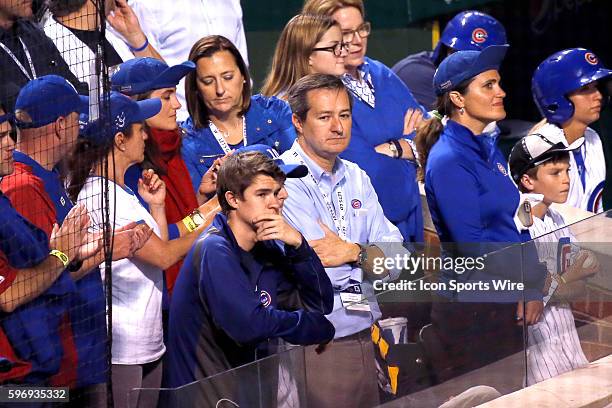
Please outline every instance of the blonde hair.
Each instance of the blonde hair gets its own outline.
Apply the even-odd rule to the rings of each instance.
[[[324,15],[300,14],[292,18],[283,29],[274,53],[270,71],[262,86],[261,93],[267,96],[276,96],[282,92],[286,93],[291,86],[301,78],[310,73],[309,58],[316,44],[330,28],[337,24],[332,18]]]
[[[312,14],[321,14],[330,16],[338,10],[347,7],[354,7],[358,9],[363,17],[365,13],[364,5],[362,0],[306,0],[302,10],[303,14],[309,13]]]

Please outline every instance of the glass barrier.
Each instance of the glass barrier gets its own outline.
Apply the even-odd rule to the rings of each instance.
[[[612,330],[612,220],[609,214],[601,214],[524,244],[478,244],[430,245],[408,252],[388,243],[378,244],[389,261],[380,260],[377,275],[363,278],[371,284],[361,285],[362,292],[336,299],[335,310],[328,318],[336,325],[337,339],[325,346],[285,346],[282,352],[241,367],[175,389],[133,390],[140,393],[159,392],[160,406],[263,407],[310,407],[343,406],[425,407],[502,406],[549,406],[560,399],[570,406],[595,406],[612,398],[611,372]],[[364,315],[378,318],[376,325],[363,324]],[[360,328],[356,333],[343,332],[347,326]]]
[[[306,383],[304,353],[304,347],[285,346],[276,354],[251,363],[174,389],[135,389],[130,392],[130,407],[137,407],[138,398],[147,398],[147,394],[158,394],[159,407],[214,407],[218,408],[245,407],[263,408],[276,406],[291,407],[306,407]]]

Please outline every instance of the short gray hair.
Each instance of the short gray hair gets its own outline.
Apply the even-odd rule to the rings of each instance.
[[[326,74],[311,74],[305,76],[300,79],[289,89],[288,96],[288,101],[292,111],[301,121],[304,121],[310,108],[307,97],[309,92],[317,89],[342,90],[346,92],[348,97],[351,110],[353,105],[353,101],[341,79],[335,76]]]

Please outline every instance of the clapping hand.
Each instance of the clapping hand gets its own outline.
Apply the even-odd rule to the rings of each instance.
[[[113,233],[113,247],[112,260],[114,261],[131,257],[141,248],[142,248],[151,236],[153,231],[147,224],[139,224],[133,222],[117,229]]]
[[[85,259],[96,253],[99,249],[99,237],[95,238],[88,231],[90,220],[86,207],[82,204],[78,204],[71,209],[65,218],[61,226],[54,224],[50,239],[50,247],[58,250],[66,254],[70,260],[79,259]]]

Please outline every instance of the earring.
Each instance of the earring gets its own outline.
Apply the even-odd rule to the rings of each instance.
[[[465,112],[465,110],[462,106],[459,110],[459,113],[463,115]]]

